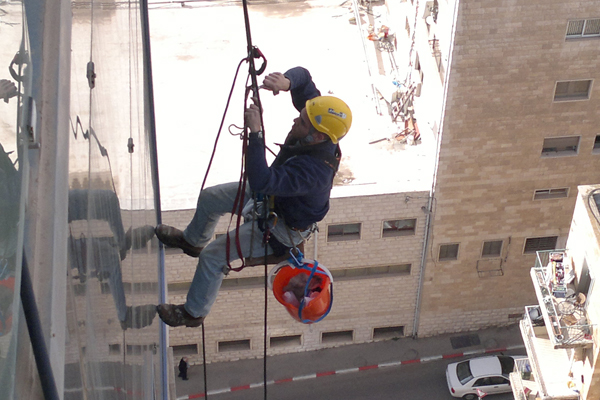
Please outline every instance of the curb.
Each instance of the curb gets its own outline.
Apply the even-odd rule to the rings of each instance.
[[[305,375],[275,380],[270,380],[265,383],[271,385],[317,378],[334,375],[338,375],[363,371],[381,368],[391,367],[410,364],[423,363],[443,359],[449,359],[480,354],[487,354],[524,348],[524,345],[516,345],[500,348],[482,349],[450,354],[425,357],[411,360],[387,362],[374,365],[329,371],[321,372]],[[265,382],[256,383],[226,388],[208,391],[207,395],[213,395],[263,387]],[[196,393],[178,397],[177,400],[184,400],[202,398],[206,397],[204,393]]]

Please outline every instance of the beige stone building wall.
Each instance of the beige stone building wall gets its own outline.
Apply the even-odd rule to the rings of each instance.
[[[600,155],[593,150],[600,123],[600,90],[597,85],[600,38],[565,40],[569,19],[599,18],[600,4],[596,1],[525,1],[465,0],[458,3],[454,38],[447,81],[448,85],[443,117],[432,216],[432,229],[423,292],[419,334],[424,335],[463,330],[511,322],[514,313],[522,313],[522,306],[535,302],[528,273],[535,260],[535,253],[523,254],[526,238],[558,236],[557,248],[564,246],[579,185],[600,182]],[[588,100],[554,102],[557,81],[594,80]],[[542,156],[544,138],[580,136],[578,150],[567,156],[552,155]],[[483,241],[503,240],[502,254],[494,261],[482,259]],[[535,190],[568,188],[568,197],[534,201]],[[459,244],[458,258],[452,261],[438,261],[439,247],[443,244]],[[453,18],[440,14],[439,18]]]
[[[268,319],[269,355],[305,351],[388,338],[402,334],[397,332],[387,332],[385,328],[403,329],[403,334],[409,336],[412,332],[426,217],[422,208],[427,206],[428,192],[411,192],[368,196],[332,198],[330,212],[319,225],[320,230],[305,246],[306,258],[313,258],[316,244],[317,260],[332,271],[347,269],[357,271],[363,268],[378,269],[392,265],[410,264],[410,271],[405,274],[386,274],[334,279],[334,305],[329,315],[322,321],[311,325],[297,323],[275,299],[271,292],[267,293],[268,303]],[[207,362],[259,357],[263,356],[264,290],[260,283],[235,287],[224,286],[205,323]],[[175,303],[183,303],[197,262],[175,250],[166,250],[166,267],[169,286],[169,300]],[[171,328],[169,345],[174,347],[174,359],[188,354],[191,363],[200,363],[202,359],[201,329]],[[415,235],[382,238],[383,220],[412,219],[416,220]],[[361,223],[361,237],[357,240],[327,242],[328,225]],[[192,217],[193,210],[163,212],[163,222],[183,229]],[[246,278],[264,276],[264,265],[245,269],[239,273],[232,272],[226,279],[242,281]],[[223,216],[215,233],[225,232],[229,218]],[[227,347],[219,349],[225,341],[244,341]],[[271,340],[287,336],[289,343],[283,339],[272,345]]]

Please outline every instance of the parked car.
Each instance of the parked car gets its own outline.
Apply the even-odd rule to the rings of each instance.
[[[486,356],[449,364],[447,367],[446,374],[447,381],[450,392],[453,397],[461,397],[466,400],[471,400],[478,399],[477,389],[489,395],[499,393],[511,392],[511,388],[509,379],[509,375],[514,369],[515,359],[526,358],[526,356]]]

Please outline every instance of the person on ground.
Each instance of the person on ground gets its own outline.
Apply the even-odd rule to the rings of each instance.
[[[178,377],[181,377],[183,381],[188,380],[187,374],[187,371],[189,366],[188,359],[187,357],[182,357],[182,359],[181,359],[178,367],[179,371]]]
[[[180,248],[187,255],[200,258],[185,304],[161,304],[156,308],[160,317],[169,326],[197,327],[202,324],[216,298],[225,274],[229,272],[228,261],[239,259],[236,243],[237,234],[242,257],[247,258],[270,254],[281,256],[308,238],[316,228],[316,223],[322,220],[329,210],[329,197],[341,155],[338,141],[347,134],[352,122],[352,114],[345,102],[333,96],[321,96],[308,70],[297,66],[284,73],[272,73],[266,76],[261,87],[276,94],[282,91],[290,91],[293,105],[301,113],[294,120],[290,131],[273,163],[269,167],[265,157],[265,145],[259,108],[255,103],[245,110],[245,122],[250,132],[246,158],[246,168],[248,184],[241,198],[244,221],[236,231],[229,232],[229,256],[227,256],[227,235],[222,235],[211,242],[215,227],[221,216],[232,211],[238,194],[238,182],[222,184],[201,190],[194,216],[184,231],[171,226],[161,224],[156,227],[157,238],[166,246]],[[276,218],[262,218],[261,203],[253,201],[253,192],[271,197]],[[271,233],[265,250],[263,233],[267,226]]]

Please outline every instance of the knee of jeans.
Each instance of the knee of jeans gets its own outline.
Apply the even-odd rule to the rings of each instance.
[[[199,204],[200,202],[201,201],[209,201],[217,198],[217,196],[218,188],[214,187],[210,187],[206,188],[201,191],[198,200]]]
[[[220,246],[211,246],[212,243],[205,247],[200,254],[199,259],[199,266],[205,270],[207,274],[208,273],[214,276],[218,276],[219,274],[223,274],[223,268],[227,263],[225,255],[225,249]]]

